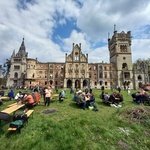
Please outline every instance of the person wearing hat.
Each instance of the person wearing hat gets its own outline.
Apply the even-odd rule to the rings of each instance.
[[[77,92],[77,98],[76,102],[80,107],[81,105],[81,107],[84,111],[86,107],[85,95],[84,92],[83,94],[81,90]]]

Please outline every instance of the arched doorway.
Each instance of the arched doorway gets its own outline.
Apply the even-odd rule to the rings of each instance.
[[[83,87],[87,87],[88,86],[88,82],[89,81],[85,80],[83,82]]]
[[[72,86],[72,81],[69,79],[67,82],[67,88],[71,88]]]
[[[53,81],[51,80],[49,82],[51,86],[53,83]]]
[[[78,80],[75,80],[75,88],[78,89],[80,88],[80,80],[76,79]]]

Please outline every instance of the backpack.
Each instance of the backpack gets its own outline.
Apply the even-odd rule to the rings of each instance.
[[[9,126],[11,128],[17,128],[18,129],[22,127],[23,125],[23,120],[17,120],[12,122],[11,122]]]
[[[1,120],[8,121],[11,119],[11,118],[10,114],[8,114],[4,112],[0,112],[0,122]]]
[[[28,119],[27,114],[15,114],[13,117],[13,121],[20,120],[24,121],[22,122],[24,123],[28,121]]]

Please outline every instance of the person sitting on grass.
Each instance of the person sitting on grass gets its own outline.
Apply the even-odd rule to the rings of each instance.
[[[108,100],[108,102],[110,105],[111,106],[118,106],[119,105],[120,107],[123,106],[118,104],[121,102],[123,103],[123,96],[121,94],[114,92],[110,95],[110,96]]]
[[[8,94],[8,96],[10,99],[10,100],[15,98],[14,92],[11,88],[11,90]]]
[[[92,106],[94,105],[95,101],[95,97],[92,93],[88,93],[88,95],[87,93],[85,97],[86,105],[87,107]]]
[[[62,90],[59,95],[59,102],[62,102],[64,99],[66,94],[64,90]]]
[[[81,107],[84,111],[86,107],[85,94],[81,92],[83,91],[79,90],[77,93],[76,102],[77,105],[81,106]]]
[[[16,94],[15,99],[18,104],[20,104],[22,102],[23,96],[22,92],[20,91]]]
[[[104,97],[103,102],[108,105],[110,105],[111,101],[110,103],[109,98],[110,97],[108,93],[106,92],[104,95]]]

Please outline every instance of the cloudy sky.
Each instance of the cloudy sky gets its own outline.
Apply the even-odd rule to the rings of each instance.
[[[89,62],[109,62],[109,55],[107,39],[108,39],[108,32],[112,37],[114,29],[114,24],[116,24],[116,29],[118,33],[124,31],[126,32],[131,31],[132,37],[132,58],[134,63],[138,58],[145,59],[150,58],[150,0],[0,0],[0,48],[0,64],[5,62],[6,59],[10,57],[14,49],[17,53],[18,51],[24,36],[26,49],[28,53],[29,58],[38,58],[39,61],[44,62],[65,62],[65,53],[71,54],[72,48],[72,43],[79,44],[80,42],[83,54],[89,53]]]

